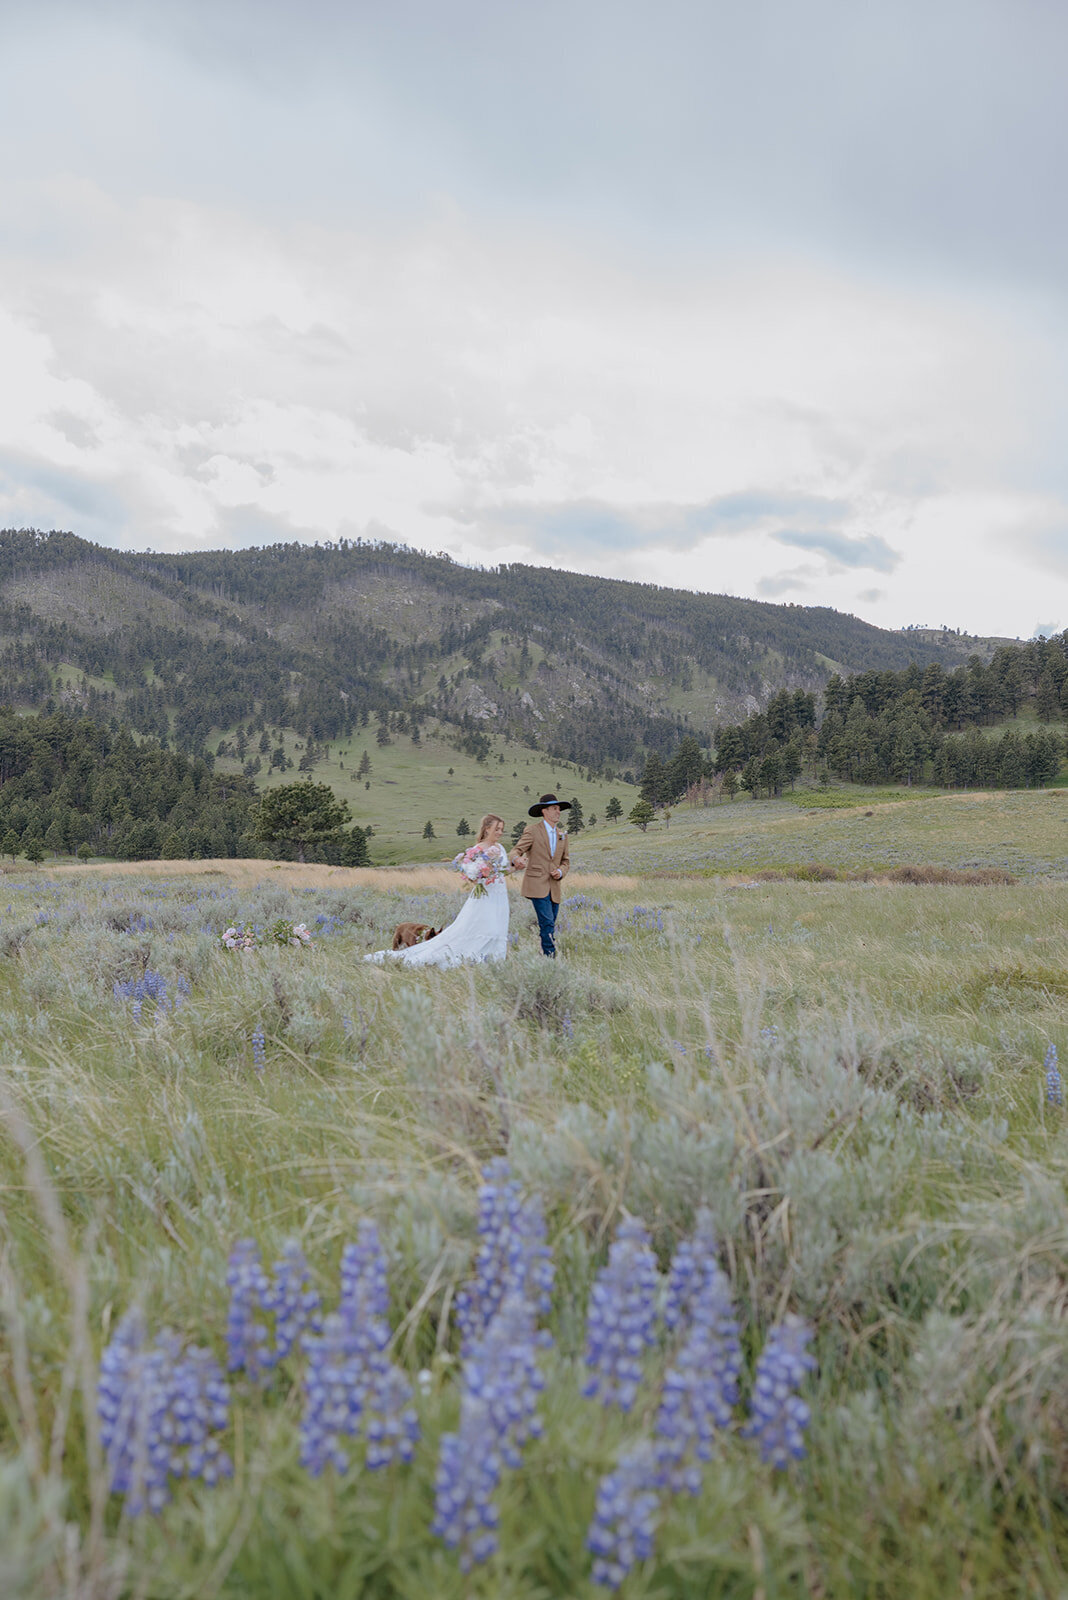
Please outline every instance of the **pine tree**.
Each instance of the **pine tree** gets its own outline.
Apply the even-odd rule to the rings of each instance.
[[[1049,722],[1053,716],[1057,714],[1059,707],[1059,700],[1056,687],[1051,673],[1047,670],[1041,674],[1037,685],[1035,703],[1037,714],[1042,721]]]
[[[782,786],[782,765],[781,758],[777,750],[772,750],[759,762],[759,785],[766,790],[769,798],[780,793]]]
[[[664,804],[670,797],[666,794],[667,776],[663,761],[657,753],[653,752],[648,756],[642,776],[640,788],[641,797],[654,807]]]
[[[644,833],[655,816],[655,810],[652,804],[644,798],[640,798],[633,807],[627,820],[636,826]]]
[[[425,825],[423,830],[422,837],[427,840],[433,840],[436,836],[432,821],[428,820]]]
[[[583,830],[586,825],[584,819],[581,803],[576,796],[567,815],[566,827],[569,833],[577,834]]]
[[[341,864],[346,867],[362,867],[370,864],[370,860],[365,831],[357,824],[345,838],[341,850]]]
[[[800,742],[796,734],[780,753],[782,781],[792,786],[801,773],[803,765]]]
[[[10,856],[13,861],[18,854],[20,841],[18,835],[13,829],[9,828],[0,842],[0,853]]]
[[[458,836],[465,839],[471,832],[470,826],[466,819],[462,817],[460,820],[456,830]]]
[[[268,843],[292,847],[296,852],[298,861],[305,863],[307,848],[338,832],[349,819],[349,809],[346,801],[339,802],[328,785],[305,780],[269,790],[262,796],[255,824],[254,837]]]
[[[611,822],[616,820],[622,816],[623,810],[622,804],[616,796],[612,796],[607,803],[605,814],[607,820]]]
[[[665,802],[670,803],[685,793],[690,786],[699,781],[705,770],[705,762],[696,738],[688,734],[680,743],[667,766],[665,777]]]

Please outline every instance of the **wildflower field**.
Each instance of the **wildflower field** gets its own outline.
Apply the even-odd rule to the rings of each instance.
[[[0,1589],[5,1599],[429,1600],[439,1597],[833,1597],[1058,1596],[1068,1592],[1068,1135],[1060,1064],[1068,1050],[1068,909],[1040,816],[1019,831],[1043,865],[1013,883],[932,885],[782,881],[641,873],[655,842],[634,835],[630,879],[573,875],[559,925],[560,961],[541,958],[527,905],[512,898],[512,946],[503,967],[411,972],[363,964],[400,920],[448,921],[460,900],[436,879],[234,864],[234,870],[6,874],[0,887]],[[600,869],[603,857],[582,836],[577,865]],[[961,837],[945,864],[970,859]]]

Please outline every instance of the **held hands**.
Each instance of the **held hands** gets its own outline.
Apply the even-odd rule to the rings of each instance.
[[[529,857],[515,850],[509,858],[510,864],[515,871],[525,871],[528,865]],[[549,871],[549,876],[555,880],[560,880],[563,876],[562,869],[553,866]]]

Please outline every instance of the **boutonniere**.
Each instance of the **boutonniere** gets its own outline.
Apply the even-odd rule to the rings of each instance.
[[[558,829],[558,839],[566,839],[568,836],[567,829]]]

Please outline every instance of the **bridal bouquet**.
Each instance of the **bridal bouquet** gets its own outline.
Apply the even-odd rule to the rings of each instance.
[[[479,897],[484,896],[489,885],[503,881],[506,864],[500,853],[500,847],[495,847],[492,855],[485,845],[475,844],[454,858],[452,865],[470,883],[472,896]]]

